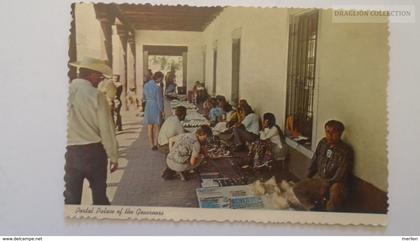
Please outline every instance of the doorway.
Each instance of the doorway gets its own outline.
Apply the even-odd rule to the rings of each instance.
[[[176,82],[179,87],[187,87],[187,72],[188,64],[187,66],[188,47],[184,46],[173,46],[151,45],[143,45],[143,69],[145,74],[148,69],[152,69],[152,72],[161,71],[166,74],[173,69],[175,70]]]

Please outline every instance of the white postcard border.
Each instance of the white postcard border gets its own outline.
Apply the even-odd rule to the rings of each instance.
[[[333,225],[337,224],[344,225],[363,225],[386,226],[388,223],[388,214],[353,213],[331,212],[316,212],[281,210],[240,209],[224,209],[190,208],[160,207],[128,206],[72,205],[65,205],[64,212],[65,217],[70,218],[119,219],[149,220],[184,221],[205,221],[228,222],[246,222],[269,223],[315,224],[322,224]]]

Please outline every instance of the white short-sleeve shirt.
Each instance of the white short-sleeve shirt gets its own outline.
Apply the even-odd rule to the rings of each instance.
[[[170,138],[181,134],[184,133],[184,129],[181,122],[180,121],[177,116],[173,115],[169,117],[168,117],[163,124],[159,132],[158,139],[158,144],[161,145],[165,145],[169,143]]]
[[[281,149],[283,148],[283,144],[282,146],[280,135],[277,128],[274,126],[270,128],[264,128],[264,130],[260,131],[260,138],[261,140],[265,140],[269,139],[272,143],[276,144]]]
[[[258,116],[254,113],[251,113],[247,115],[242,122],[242,123],[247,131],[253,133],[257,135],[259,134],[259,120]]]

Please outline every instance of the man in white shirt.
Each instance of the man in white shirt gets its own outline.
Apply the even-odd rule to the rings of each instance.
[[[159,150],[166,155],[167,154],[169,153],[169,139],[173,137],[184,133],[185,132],[181,122],[185,119],[186,115],[186,107],[182,106],[178,106],[175,110],[175,115],[173,115],[167,118],[160,129],[158,137]]]
[[[69,87],[68,114],[67,150],[65,156],[66,160],[65,169],[65,189],[64,194],[65,200],[65,204],[80,204],[82,194],[83,182],[85,178],[89,181],[92,192],[93,202],[94,205],[110,205],[106,192],[107,167],[108,157],[110,160],[110,171],[113,172],[118,168],[118,145],[115,134],[115,129],[109,106],[105,95],[97,89],[99,83],[105,78],[104,75],[112,76],[112,71],[105,61],[92,58],[84,58],[83,60],[69,64],[79,68],[79,78],[72,80]]]
[[[241,151],[245,149],[245,146],[246,142],[252,142],[258,139],[259,137],[259,128],[260,130],[259,121],[259,117],[254,113],[249,105],[247,105],[243,107],[243,108],[245,115],[246,115],[243,121],[235,126],[233,129],[233,135],[235,147],[235,151]]]

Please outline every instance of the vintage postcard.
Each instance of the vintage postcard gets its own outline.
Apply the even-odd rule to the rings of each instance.
[[[68,137],[65,158],[65,216],[72,218],[89,218],[249,222],[386,225],[388,209],[387,108],[387,91],[389,64],[388,24],[411,16],[411,11],[402,9],[384,10],[338,8],[322,9],[273,7],[274,8],[137,4],[73,3],[70,8],[73,19],[70,27],[69,54]]]

